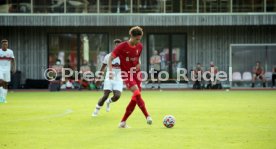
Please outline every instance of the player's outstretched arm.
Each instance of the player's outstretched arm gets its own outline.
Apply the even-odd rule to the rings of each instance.
[[[109,75],[109,79],[112,80],[113,80],[113,75],[112,71],[113,73],[112,68],[113,70],[112,66],[112,62],[114,58],[112,54],[111,55],[108,60],[108,64],[109,70],[108,69],[109,73],[108,71]]]
[[[262,72],[261,72],[264,77],[265,74],[265,70],[262,68],[261,67]]]
[[[141,67],[141,59],[139,58],[138,64],[136,66],[136,71],[140,71]]]
[[[102,75],[103,74],[106,68],[107,64],[102,64],[100,71]]]
[[[15,59],[12,59],[11,62],[12,66],[11,64],[12,69],[11,69],[13,74],[16,73],[16,64]]]
[[[96,86],[99,87],[103,79],[104,72],[106,68],[106,66],[108,65],[103,63],[101,67],[100,72],[96,80]]]

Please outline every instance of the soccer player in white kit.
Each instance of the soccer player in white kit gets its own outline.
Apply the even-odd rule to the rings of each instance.
[[[99,100],[93,112],[92,111],[92,116],[98,116],[100,110],[104,104],[105,101],[106,105],[106,111],[109,112],[110,110],[110,103],[115,102],[120,98],[121,93],[123,89],[123,82],[121,77],[120,60],[121,59],[117,58],[112,61],[113,75],[115,76],[113,80],[110,80],[109,77],[109,72],[106,72],[106,76],[105,77],[103,91],[104,89],[104,94]],[[105,70],[107,66],[108,67],[108,60],[111,55],[111,52],[104,57],[104,60],[100,71],[102,75]],[[121,43],[121,40],[119,39],[115,39],[113,42],[115,47],[120,43]],[[113,97],[109,98],[108,99],[110,92],[113,92]],[[98,79],[96,82],[97,86],[100,82],[100,79]],[[98,77],[100,78],[101,76]]]
[[[11,78],[10,73],[11,69],[14,74],[16,71],[15,61],[13,51],[10,49],[8,49],[8,40],[4,39],[1,41],[2,47],[0,50],[0,102],[7,103],[6,96],[7,96],[8,88],[8,82],[10,82]],[[12,70],[11,68],[12,65]]]

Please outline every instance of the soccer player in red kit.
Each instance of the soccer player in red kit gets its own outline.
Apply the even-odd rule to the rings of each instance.
[[[122,73],[122,78],[124,81],[127,87],[131,90],[133,94],[131,99],[127,107],[124,115],[119,125],[119,128],[127,128],[126,121],[131,114],[134,110],[137,103],[138,106],[141,110],[146,118],[147,122],[147,124],[151,125],[152,123],[152,119],[148,113],[145,105],[144,101],[141,96],[141,83],[140,76],[138,76],[140,71],[140,63],[139,58],[141,54],[143,46],[140,42],[141,38],[142,38],[143,34],[142,28],[141,28],[137,26],[136,27],[132,27],[129,31],[130,39],[127,41],[121,43],[115,48],[110,57],[108,62],[109,66],[109,72],[112,72],[112,60],[117,57],[121,58],[120,59],[121,65],[120,65]],[[111,73],[109,76],[112,81],[113,77]]]
[[[258,78],[259,79],[263,81],[263,86],[265,89],[266,85],[265,72],[263,68],[262,68],[259,60],[258,62],[257,60],[256,65],[253,69],[253,73],[252,84],[252,88],[256,87],[255,86],[255,82]]]

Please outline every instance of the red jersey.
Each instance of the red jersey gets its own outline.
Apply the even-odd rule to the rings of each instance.
[[[142,50],[143,47],[141,43],[139,43],[135,46],[131,46],[128,41],[126,41],[121,43],[113,50],[112,55],[114,58],[119,57],[120,61],[121,72],[122,71],[126,71],[126,72],[130,70],[132,66],[133,67],[136,67],[137,64],[139,64],[139,58],[141,54]]]
[[[194,71],[195,75],[198,75],[200,72],[201,76],[203,72],[201,68],[196,68]]]
[[[258,75],[262,74],[263,70],[260,66],[259,68],[254,67],[254,70],[252,71],[254,71],[256,75]]]
[[[218,72],[218,68],[215,66],[211,66],[209,70],[210,73],[213,67],[214,70],[214,74],[217,74]]]

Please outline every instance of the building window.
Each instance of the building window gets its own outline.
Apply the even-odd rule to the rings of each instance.
[[[163,12],[163,8],[162,7],[164,3],[164,1],[156,0],[136,0],[138,1],[133,1],[133,12],[136,13],[159,13]]]
[[[81,34],[80,37],[81,44],[80,45],[80,63],[81,67],[89,66],[90,70],[93,72],[95,72],[100,69],[101,66],[105,55],[109,52],[108,35],[106,34]]]
[[[268,45],[262,44],[264,45],[252,44],[244,45],[240,44],[242,45],[235,45],[231,47],[232,53],[231,58],[232,64],[229,65],[232,66],[233,72],[239,72],[243,73],[244,72],[248,72],[252,73],[253,68],[255,65],[257,60],[258,61],[259,61],[266,72],[271,72],[273,67],[276,63],[275,55],[276,53],[276,45]]]
[[[52,5],[52,1],[46,0],[33,0],[33,9],[34,13],[50,13],[57,7],[53,7]],[[63,7],[63,5],[60,6]]]
[[[197,12],[197,0],[180,0],[180,5],[179,3],[180,8],[180,12],[193,12],[193,13]]]
[[[233,12],[264,12],[264,1],[262,0],[233,0]]]
[[[101,65],[103,57],[107,54],[108,50],[108,34],[50,34],[49,37],[49,46],[48,44],[49,49],[48,66],[51,68],[59,60],[61,64],[65,68],[70,68],[73,70],[80,70],[84,65],[88,69],[93,72],[97,71]]]
[[[268,84],[271,83],[273,71],[274,73],[276,66],[276,61],[275,57],[276,53],[276,44],[232,44],[230,47],[230,52],[231,52],[229,65],[230,63],[230,68],[232,68],[232,77],[234,82],[230,82],[230,85],[235,86],[251,87],[251,83],[247,83],[248,81],[251,82],[254,74],[254,67],[256,67],[256,65],[257,61],[262,69],[262,72]],[[258,83],[255,85],[261,87],[261,84]]]
[[[130,11],[130,0],[101,0],[100,3],[100,13],[129,13]]]
[[[73,70],[77,70],[77,35],[75,34],[54,34],[49,36],[49,50],[48,65],[50,68],[54,65],[55,65],[58,60],[60,60],[60,63],[66,68],[70,68]]]
[[[149,34],[148,37],[148,66],[148,71],[152,70],[153,65],[151,63],[151,58],[156,55],[160,56],[161,61],[160,64],[160,70],[168,72],[170,76],[170,79],[176,79],[177,77],[177,68],[186,68],[187,66],[187,49],[186,40],[187,42],[186,34]]]
[[[276,0],[266,0],[267,4],[266,5],[266,11],[269,12],[276,12]]]
[[[0,13],[30,13],[31,11],[31,0],[1,0],[0,3]]]
[[[203,1],[199,1],[199,11],[202,12],[230,12],[231,2],[231,0],[201,0]]]

